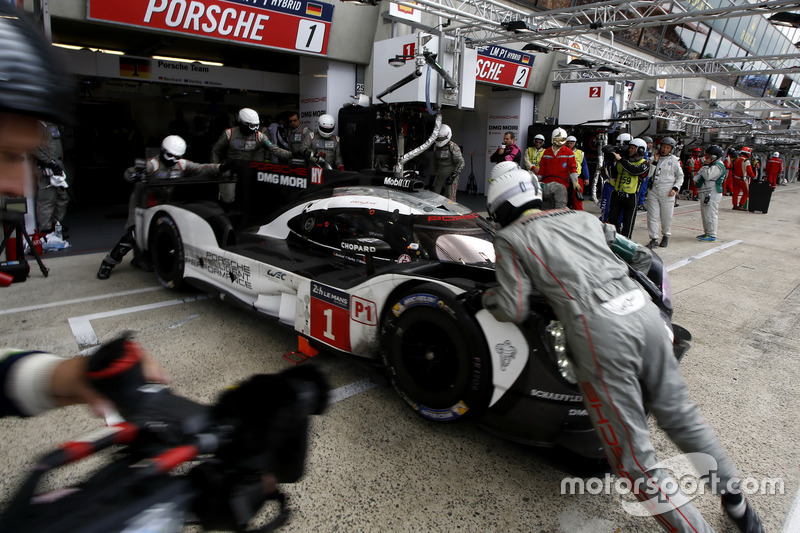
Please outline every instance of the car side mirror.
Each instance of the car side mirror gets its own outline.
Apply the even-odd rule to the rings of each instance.
[[[341,241],[340,247],[342,251],[349,254],[364,255],[367,269],[367,274],[371,276],[374,272],[374,263],[373,256],[377,254],[388,254],[391,250],[391,246],[383,240],[375,238],[355,238],[353,239],[345,239]]]

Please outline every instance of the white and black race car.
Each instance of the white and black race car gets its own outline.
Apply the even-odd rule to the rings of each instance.
[[[587,457],[602,457],[602,450],[575,385],[560,324],[545,301],[536,302],[530,318],[523,326],[497,321],[485,310],[471,311],[458,296],[494,279],[493,227],[476,212],[422,188],[420,181],[376,173],[341,172],[319,168],[253,162],[237,164],[237,203],[224,209],[217,202],[181,198],[179,182],[169,182],[176,194],[169,203],[136,210],[137,247],[150,258],[162,284],[176,289],[188,284],[283,323],[307,339],[315,349],[352,355],[385,368],[401,397],[421,416],[435,421],[451,421],[470,416],[492,432],[522,442],[546,446],[560,446]],[[669,321],[671,306],[666,273],[657,261],[644,284]],[[688,350],[688,332],[675,326],[676,356]],[[216,184],[185,183],[205,188],[206,199],[216,197]]]

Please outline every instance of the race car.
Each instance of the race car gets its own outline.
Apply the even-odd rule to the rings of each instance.
[[[149,256],[162,285],[178,289],[187,284],[290,326],[316,350],[346,354],[384,368],[401,398],[423,417],[444,423],[471,416],[489,431],[520,442],[544,446],[559,446],[586,457],[601,458],[604,454],[576,386],[561,325],[544,299],[535,303],[529,320],[520,326],[495,320],[487,310],[471,311],[460,296],[494,281],[493,225],[476,212],[423,188],[419,179],[380,172],[343,172],[313,167],[253,162],[236,162],[236,203],[231,207],[177,193],[169,203],[136,209],[136,243],[144,257]],[[655,260],[650,273],[642,281],[670,325],[671,295],[663,264]],[[170,181],[169,185],[176,193],[191,185],[203,187],[208,198],[216,197],[216,184]],[[688,349],[689,333],[675,325],[675,348],[678,358]]]

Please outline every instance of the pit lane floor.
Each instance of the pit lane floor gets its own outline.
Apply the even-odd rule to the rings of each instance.
[[[629,516],[617,494],[561,494],[562,479],[577,475],[560,458],[501,440],[470,424],[440,425],[418,418],[374,372],[347,359],[323,354],[311,360],[328,375],[336,395],[327,413],[313,420],[306,474],[298,484],[285,486],[294,514],[282,532],[448,532],[453,531],[611,533],[655,531],[653,519]],[[671,270],[676,302],[675,322],[691,330],[695,340],[681,366],[692,396],[746,478],[781,481],[779,494],[751,494],[769,532],[800,532],[798,495],[800,434],[798,371],[800,355],[800,185],[778,187],[767,215],[731,211],[728,196],[721,201],[719,241],[701,244],[694,236],[702,232],[698,202],[679,201],[669,248],[657,250]],[[48,254],[49,277],[44,279],[34,264],[28,281],[0,289],[0,345],[33,348],[74,356],[97,339],[102,342],[127,329],[167,368],[175,392],[208,403],[225,387],[258,372],[277,372],[290,366],[280,355],[296,349],[295,335],[284,328],[196,293],[176,293],[159,288],[153,276],[125,264],[115,268],[109,281],[98,281],[94,275],[105,252],[61,257]],[[4,505],[34,459],[59,443],[97,428],[102,424],[82,407],[70,407],[28,419],[0,419],[0,505]],[[723,515],[717,497],[706,493],[693,501],[718,532],[736,531]],[[101,463],[102,457],[49,477],[52,486],[74,483]],[[655,448],[663,461],[680,453],[651,420]],[[633,238],[646,244],[645,213],[640,213]],[[586,210],[597,213],[595,204],[586,203]]]

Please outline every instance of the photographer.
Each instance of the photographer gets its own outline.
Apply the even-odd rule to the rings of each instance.
[[[34,28],[26,22],[22,14],[5,2],[0,2],[0,46],[5,52],[0,58],[0,159],[0,197],[19,197],[32,190],[25,185],[28,174],[26,154],[33,152],[41,141],[41,120],[63,123],[65,119],[62,113],[68,90],[60,75],[60,70],[50,54],[48,46]],[[89,386],[85,378],[86,358],[67,359],[36,351],[2,350],[0,354],[0,416],[31,416],[49,408],[85,402],[98,412],[107,401]],[[165,382],[164,372],[149,358],[145,366],[148,379]]]
[[[637,210],[637,197],[640,186],[640,179],[648,173],[649,165],[645,159],[646,142],[638,138],[631,141],[627,148],[627,153],[621,154],[620,150],[607,146],[602,149],[607,157],[616,159],[616,165],[612,166],[610,182],[614,189],[611,197],[608,221],[616,226],[621,217],[621,225],[618,229],[620,233],[629,239],[633,232]]]

